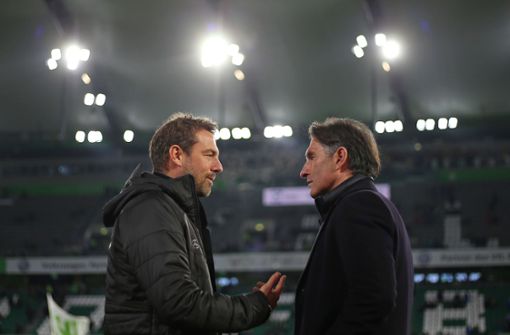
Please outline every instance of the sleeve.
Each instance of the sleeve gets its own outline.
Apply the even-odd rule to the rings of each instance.
[[[183,227],[178,216],[163,199],[149,199],[122,214],[125,246],[129,263],[133,266],[137,280],[147,295],[149,302],[155,309],[162,321],[183,329],[204,330],[226,332],[235,332],[254,327],[264,322],[270,316],[270,308],[266,298],[260,291],[244,295],[234,296],[215,294],[202,290],[196,282],[192,279],[189,261],[187,254],[186,240]]]
[[[395,260],[393,255],[394,235],[394,228],[391,216],[383,201],[375,194],[365,193],[358,195],[354,195],[343,200],[331,217],[331,224],[337,244],[337,251],[342,264],[347,287],[346,298],[338,316],[327,334],[337,334],[339,329],[343,330],[342,334],[348,335],[355,334],[376,334],[378,329],[396,305],[396,277]]]

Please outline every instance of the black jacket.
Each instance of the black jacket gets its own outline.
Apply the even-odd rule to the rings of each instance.
[[[356,334],[373,335],[406,335],[410,333],[413,296],[413,271],[412,256],[409,239],[403,222],[395,206],[377,191],[371,179],[363,176],[354,176],[324,196],[316,199],[316,204],[321,216],[321,226],[306,266],[297,287],[296,300],[295,335],[352,335]]]
[[[143,173],[131,177],[122,191],[105,205],[103,216],[104,224],[108,227],[113,226],[112,240],[109,249],[106,282],[106,298],[104,328],[105,334],[215,334],[219,332],[235,332],[259,325],[269,317],[270,311],[267,300],[261,292],[238,296],[227,296],[215,292],[214,268],[205,214],[196,195],[193,177],[189,175],[176,179],[157,174]]]

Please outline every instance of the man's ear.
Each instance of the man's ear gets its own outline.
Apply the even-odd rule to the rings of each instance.
[[[342,171],[348,168],[348,152],[346,148],[342,146],[341,146],[336,150],[335,155],[336,161],[335,161],[337,168],[341,170]]]
[[[184,156],[184,152],[182,148],[178,145],[173,145],[168,148],[169,155],[169,164],[178,167],[182,167],[183,165]]]

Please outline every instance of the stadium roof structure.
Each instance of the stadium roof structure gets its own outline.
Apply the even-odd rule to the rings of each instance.
[[[332,115],[358,118],[370,124],[378,120],[400,120],[414,129],[417,119],[455,116],[462,122],[492,126],[510,125],[510,2],[502,0],[483,1],[335,0],[250,1],[162,0],[141,1],[129,0],[3,0],[0,5],[0,84],[0,133],[41,132],[72,139],[77,129],[152,130],[174,111],[187,111],[212,117],[225,126],[261,127],[271,124],[301,125]],[[208,35],[222,33],[229,42],[236,43],[245,57],[242,65],[225,64],[220,68],[203,68],[200,57],[201,43]],[[91,51],[88,60],[81,62],[76,70],[68,71],[61,60],[57,69],[50,71],[47,64],[52,49],[60,48],[63,54],[69,42]],[[388,39],[400,42],[400,57],[388,61],[386,72],[382,67],[381,48],[374,46],[375,33],[385,33]],[[84,104],[85,93],[104,94],[107,100],[102,106]],[[361,34],[366,37],[368,47],[363,48],[364,57],[357,58],[352,50]],[[234,70],[243,70],[244,80],[235,79]],[[90,76],[91,84],[85,84],[81,77],[84,72]]]

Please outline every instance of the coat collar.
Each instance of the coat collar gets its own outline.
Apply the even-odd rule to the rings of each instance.
[[[141,175],[147,177],[153,176],[161,178],[162,190],[173,198],[181,207],[186,213],[195,223],[198,227],[206,227],[207,223],[202,205],[196,193],[194,178],[189,174],[176,178],[172,178],[162,173],[156,172],[152,174],[146,172]]]
[[[105,226],[109,227],[113,226],[123,207],[133,198],[142,193],[157,190],[161,191],[169,195],[184,211],[199,228],[205,227],[207,223],[202,212],[202,207],[195,190],[195,184],[194,179],[191,175],[187,175],[177,178],[172,178],[160,173],[141,172],[140,164],[126,182],[121,192],[109,201],[103,208],[103,218]]]
[[[325,194],[316,198],[315,203],[317,209],[321,217],[321,222],[325,218],[327,214],[337,201],[348,193],[347,191],[351,190],[355,186],[361,186],[361,181],[365,181],[363,184],[368,181],[371,182],[374,180],[370,177],[358,174],[351,177],[342,183],[332,190]]]

